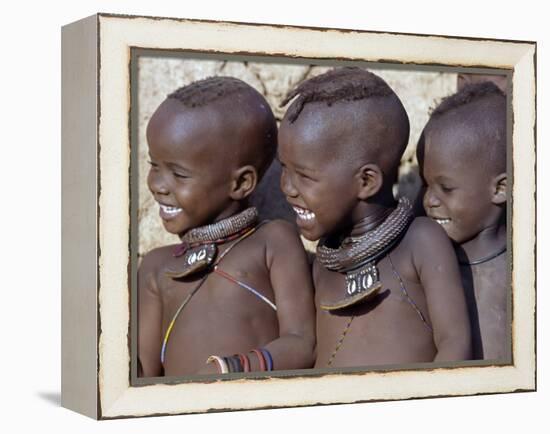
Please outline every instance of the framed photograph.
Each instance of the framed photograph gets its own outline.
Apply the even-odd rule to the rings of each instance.
[[[536,216],[535,209],[536,43],[528,42],[390,33],[98,14],[63,27],[62,36],[62,406],[96,419],[104,419],[235,410],[531,391],[536,389],[535,286]],[[310,368],[216,374],[143,375],[138,358],[138,269],[146,252],[180,241],[164,229],[146,179],[150,167],[146,128],[157,107],[176,89],[207,78],[223,76],[241,79],[265,98],[279,126],[288,107],[282,102],[299,83],[343,66],[369,70],[387,82],[402,102],[410,122],[409,140],[399,167],[398,181],[393,187],[394,195],[417,203],[423,188],[417,160],[417,144],[434,108],[444,99],[472,81],[491,81],[506,97],[506,153],[507,195],[505,201],[507,290],[501,319],[506,326],[500,356],[448,362],[380,364],[353,366],[320,366]],[[296,217],[278,187],[282,168],[276,160],[268,169],[252,198],[262,218],[287,220],[293,225]],[[314,258],[316,244],[301,237],[310,259]]]

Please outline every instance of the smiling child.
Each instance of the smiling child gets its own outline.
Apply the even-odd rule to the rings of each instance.
[[[507,315],[508,274],[506,224],[507,178],[506,169],[506,97],[493,82],[465,85],[458,93],[443,100],[433,112],[425,128],[417,149],[417,154],[425,186],[424,205],[427,215],[440,224],[455,244],[470,313],[474,359],[502,359],[509,356],[510,345],[506,337],[508,320]]]
[[[154,249],[143,258],[138,275],[138,346],[139,374],[146,377],[307,368],[312,366],[315,341],[313,293],[307,258],[295,228],[283,221],[258,223],[256,209],[248,206],[247,200],[276,153],[277,133],[275,119],[265,99],[246,83],[232,77],[215,77],[195,82],[175,91],[158,107],[149,122],[147,132],[151,168],[148,177],[148,186],[159,206],[159,214],[166,231],[180,236],[182,244]]]
[[[279,158],[283,167],[281,187],[297,214],[296,221],[302,235],[309,240],[319,240],[313,270],[317,314],[317,367],[338,366],[366,366],[469,359],[470,355],[470,332],[466,306],[457,262],[451,243],[439,225],[425,217],[413,219],[412,207],[406,199],[395,200],[392,192],[401,158],[409,138],[409,120],[402,103],[390,87],[378,76],[358,68],[344,68],[333,70],[304,82],[289,95],[288,100],[295,98],[286,113],[279,130]]]

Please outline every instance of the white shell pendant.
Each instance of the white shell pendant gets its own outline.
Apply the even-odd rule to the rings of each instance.
[[[346,290],[344,298],[334,301],[327,302],[321,301],[320,308],[326,311],[336,311],[371,300],[375,296],[376,296],[382,287],[379,277],[379,272],[374,262],[370,262],[356,270],[345,273]]]
[[[347,294],[351,296],[361,292],[369,290],[379,282],[379,277],[377,268],[373,261],[355,271],[346,273],[345,279],[346,281],[346,288]]]
[[[205,244],[200,246],[188,249],[183,256],[180,261],[181,266],[178,269],[172,268],[166,270],[165,274],[170,277],[175,278],[184,277],[205,269],[211,265],[217,253],[217,247],[213,244]]]

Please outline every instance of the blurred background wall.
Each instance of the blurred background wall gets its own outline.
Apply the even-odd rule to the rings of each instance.
[[[158,215],[158,206],[147,188],[148,154],[145,132],[148,121],[157,107],[172,91],[193,81],[217,75],[232,76],[247,82],[265,96],[271,107],[278,122],[282,119],[286,109],[279,106],[289,91],[302,81],[331,69],[331,67],[306,65],[211,60],[141,55],[137,67],[138,125],[137,144],[132,143],[132,147],[137,146],[138,156],[138,230],[139,236],[138,253],[140,257],[153,248],[163,245],[177,243],[179,238],[165,231]],[[395,189],[396,195],[404,195],[412,199],[416,197],[420,185],[415,156],[415,147],[422,129],[428,119],[430,109],[434,107],[440,99],[456,91],[457,74],[451,73],[381,69],[370,69],[385,80],[394,90],[402,101],[409,116],[411,127],[409,144],[401,162],[398,184]],[[280,167],[275,162],[265,175],[252,200],[260,209],[262,218],[285,218],[294,222],[294,213],[288,206],[279,189]],[[312,249],[315,245],[305,242],[306,248]]]

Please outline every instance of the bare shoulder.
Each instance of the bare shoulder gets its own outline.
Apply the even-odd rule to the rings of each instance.
[[[437,257],[438,261],[445,261],[449,258],[455,258],[454,250],[451,241],[444,230],[438,223],[427,217],[417,217],[412,222],[402,243],[406,249],[410,252],[414,262],[417,266],[429,259],[430,261]]]
[[[267,263],[269,268],[275,264],[286,267],[292,266],[296,267],[307,266],[307,256],[297,230],[293,225],[288,222],[281,220],[273,220],[261,226],[259,230],[264,241]]]
[[[164,264],[173,257],[172,254],[175,245],[167,245],[169,246],[164,246],[151,250],[144,255],[139,266],[139,273],[143,275],[145,274],[154,273],[156,274]]]
[[[406,238],[414,245],[423,245],[427,244],[431,245],[443,243],[443,244],[451,246],[451,242],[443,228],[438,223],[427,217],[422,216],[420,217],[416,217],[411,224],[407,232]]]
[[[263,237],[269,246],[273,246],[275,248],[284,248],[293,247],[297,243],[301,243],[297,229],[289,222],[282,220],[273,220],[264,224],[258,229],[258,233]]]

